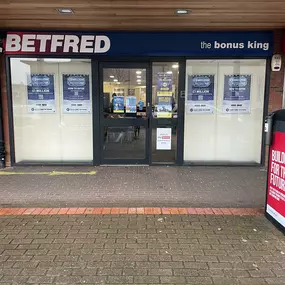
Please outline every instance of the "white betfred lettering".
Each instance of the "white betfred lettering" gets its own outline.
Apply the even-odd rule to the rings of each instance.
[[[24,36],[23,34],[22,41],[22,46],[21,51],[26,52],[35,52],[35,43],[36,35],[30,34],[25,34]]]
[[[5,50],[8,52],[16,52],[20,51],[21,47],[21,37],[19,35],[13,34],[8,34],[6,40],[6,45]]]
[[[103,53],[107,52],[110,48],[111,46],[110,39],[106,36],[96,36],[95,42],[94,53]]]
[[[42,52],[46,52],[46,45],[48,40],[51,40],[51,35],[37,35],[36,39],[39,40],[40,44],[40,46],[39,51]]]
[[[94,49],[93,47],[94,43],[95,36],[94,38],[94,36],[86,35],[87,36],[82,36],[81,39],[80,52],[85,53],[93,53]],[[96,47],[96,44],[95,45]]]
[[[79,41],[79,37],[74,35],[66,35],[65,38],[64,43],[64,47],[63,52],[68,53],[70,52],[70,48],[71,48],[73,53],[78,53],[79,47],[78,49]]]
[[[53,52],[56,52],[58,47],[61,47],[63,44],[64,35],[54,35],[52,36],[51,45],[51,50],[49,51]]]

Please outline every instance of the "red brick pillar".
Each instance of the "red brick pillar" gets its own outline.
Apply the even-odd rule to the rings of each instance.
[[[2,106],[3,126],[4,138],[6,154],[5,160],[6,164],[6,168],[7,167],[11,166],[10,145],[9,125],[8,106],[7,86],[6,84],[5,57],[4,55],[0,55],[0,74],[1,98]]]
[[[285,33],[281,31],[275,31],[274,36],[274,53],[282,54],[282,67],[281,71],[277,72],[271,72],[270,81],[270,90],[269,99],[268,112],[271,112],[279,109],[282,108],[283,92],[284,74],[285,60],[285,56],[282,49],[283,33],[285,37]]]

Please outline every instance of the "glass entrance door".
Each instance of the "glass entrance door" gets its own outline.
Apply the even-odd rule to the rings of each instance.
[[[151,146],[152,152],[152,163],[174,164],[177,163],[178,127],[178,117],[179,85],[178,87],[179,79],[179,62],[153,62],[152,67],[152,103],[153,107],[152,112],[152,142]]]
[[[102,164],[149,164],[149,120],[151,112],[149,86],[148,82],[149,70],[147,64],[121,64],[105,63],[101,65],[101,78],[100,82],[101,86],[101,123],[100,121],[101,131],[102,152],[101,161]]]

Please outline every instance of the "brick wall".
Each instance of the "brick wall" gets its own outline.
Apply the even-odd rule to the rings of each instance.
[[[283,53],[282,62],[282,68],[280,72],[271,72],[270,81],[270,92],[269,99],[268,112],[271,112],[279,109],[282,108],[283,92],[284,71],[285,63],[285,56]],[[278,53],[282,54],[282,37],[283,39],[282,31],[275,31],[274,36],[274,53]]]
[[[4,136],[6,155],[5,161],[7,167],[11,166],[10,151],[9,130],[8,104],[7,91],[6,81],[5,62],[5,57],[2,55],[0,55],[0,76],[1,96],[2,108],[3,122]]]

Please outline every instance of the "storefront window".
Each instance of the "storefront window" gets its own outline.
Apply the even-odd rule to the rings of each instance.
[[[266,60],[188,60],[186,70],[185,122],[184,151],[184,160],[190,162],[205,162],[209,161],[224,162],[260,163],[261,153],[264,96]]]
[[[80,59],[22,58],[13,58],[11,61],[11,74],[15,151],[15,162],[91,162],[93,158],[92,125],[92,111],[91,64],[90,60]]]

